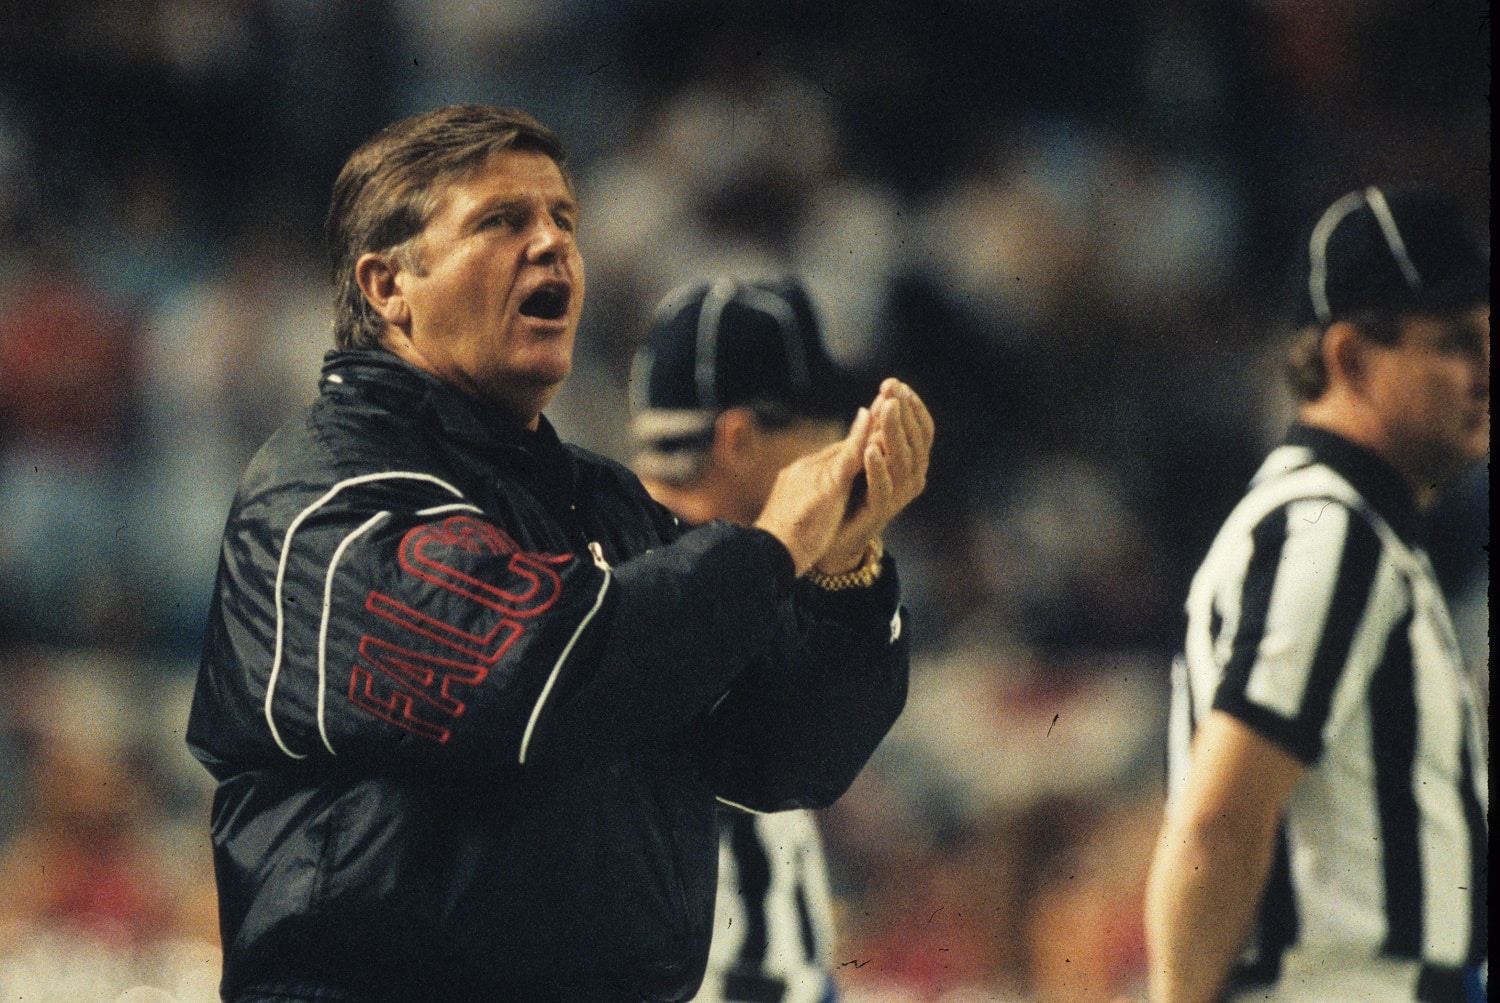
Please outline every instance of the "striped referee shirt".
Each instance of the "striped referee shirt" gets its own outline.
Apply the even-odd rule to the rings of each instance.
[[[814,813],[804,810],[754,814],[726,808],[720,812],[721,839],[715,925],[705,977],[694,1003],[828,1003],[837,997],[828,961],[833,945],[833,903],[822,845]]]
[[[1449,615],[1420,538],[1422,520],[1398,472],[1372,453],[1329,432],[1298,425],[1262,465],[1246,495],[1222,528],[1190,587],[1185,651],[1175,670],[1169,769],[1174,792],[1184,782],[1192,730],[1210,708],[1229,713],[1306,764],[1308,769],[1290,797],[1252,937],[1233,982],[1243,988],[1274,985],[1282,999],[1465,1000],[1464,982],[1487,957],[1487,739],[1476,687],[1463,663]]]

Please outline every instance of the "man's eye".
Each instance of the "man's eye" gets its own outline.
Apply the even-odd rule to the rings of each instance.
[[[1439,351],[1452,354],[1478,354],[1480,347],[1480,337],[1476,332],[1465,330],[1449,331],[1438,343]]]
[[[570,216],[563,214],[554,214],[554,220],[555,224],[559,229],[572,234],[576,229],[576,221]]]

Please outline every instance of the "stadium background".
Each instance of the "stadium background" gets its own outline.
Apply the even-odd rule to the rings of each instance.
[[[848,1001],[1089,1001],[1141,995],[1140,887],[1160,811],[1165,677],[1191,568],[1289,412],[1276,372],[1294,230],[1340,192],[1373,181],[1417,181],[1449,189],[1481,220],[1489,219],[1489,7],[1438,0],[1076,0],[836,0],[470,3],[459,0],[19,0],[7,3],[0,49],[0,1000],[97,1001],[143,985],[183,1003],[212,999],[217,976],[205,776],[181,745],[186,706],[221,522],[238,473],[261,438],[311,394],[331,315],[319,230],[331,178],[354,143],[398,115],[461,99],[520,105],[555,127],[570,146],[583,204],[589,287],[575,375],[550,413],[564,435],[624,460],[627,365],[648,306],[675,281],[714,271],[800,272],[819,298],[837,357],[866,371],[906,377],[933,407],[940,428],[930,489],[889,541],[904,562],[916,658],[909,711],[850,794],[823,816],[841,907],[840,975]],[[1442,508],[1431,545],[1473,659],[1488,669],[1488,467],[1467,477]]]

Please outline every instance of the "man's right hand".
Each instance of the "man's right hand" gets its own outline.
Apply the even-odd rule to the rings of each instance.
[[[871,420],[870,409],[861,408],[846,437],[841,441],[793,461],[779,472],[763,510],[754,525],[772,534],[786,546],[792,557],[799,577],[809,570],[826,552],[844,522],[852,488],[857,476],[864,470],[864,457]]]

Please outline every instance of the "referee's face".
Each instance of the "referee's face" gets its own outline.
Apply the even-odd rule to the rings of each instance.
[[[1410,315],[1403,319],[1400,338],[1394,346],[1373,346],[1369,354],[1370,402],[1378,411],[1398,464],[1421,481],[1436,487],[1488,453],[1490,440],[1489,391],[1490,345],[1489,305],[1454,316]]]

